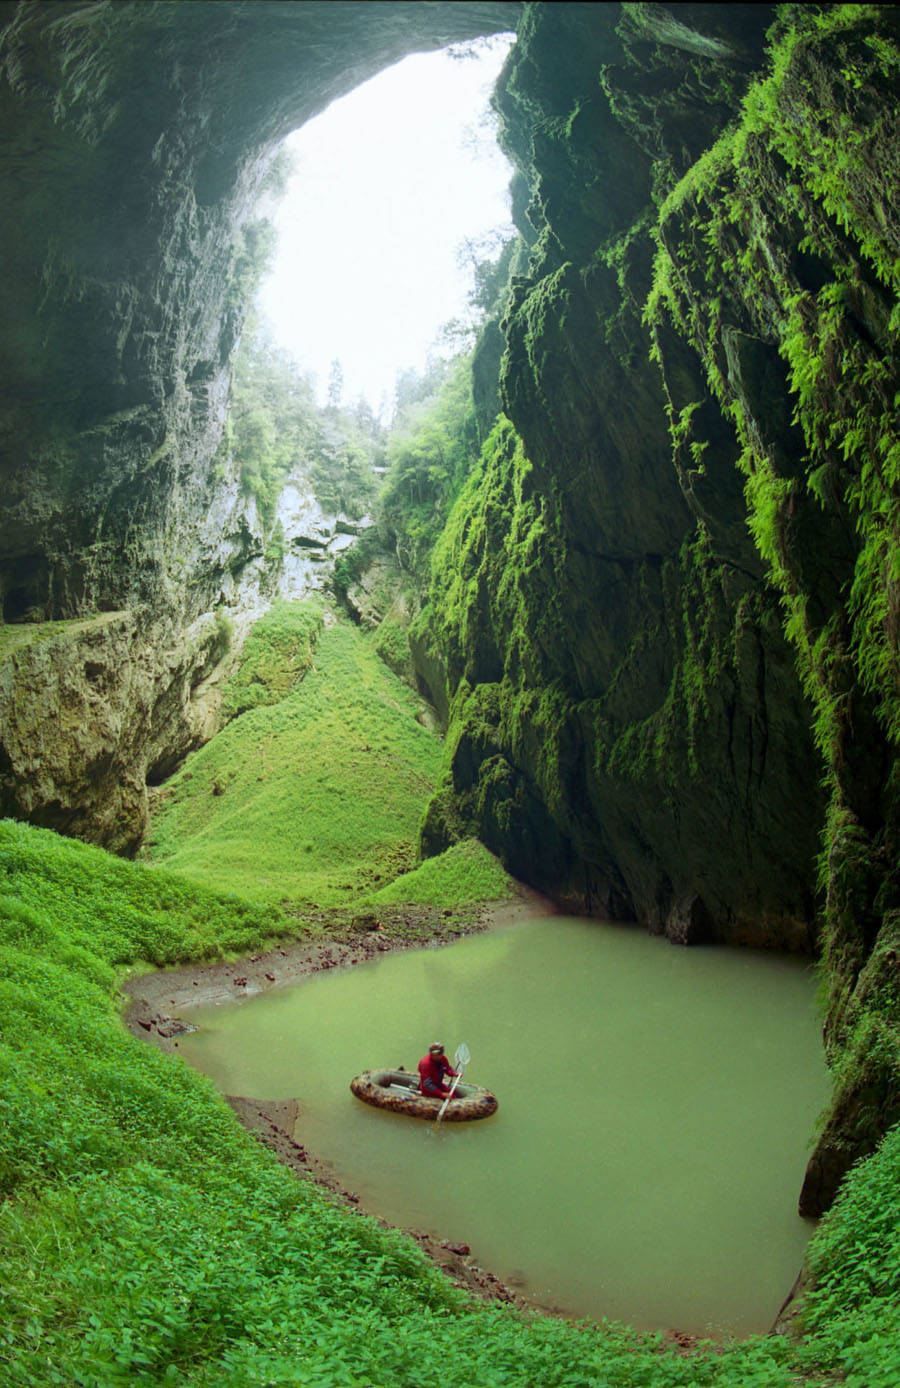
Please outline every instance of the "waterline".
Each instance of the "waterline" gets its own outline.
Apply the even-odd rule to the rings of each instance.
[[[699,1334],[739,1334],[768,1329],[797,1271],[811,1227],[794,1213],[810,1135],[827,1090],[810,974],[799,960],[722,949],[682,950],[632,929],[553,917],[517,924],[437,950],[410,951],[309,980],[233,1007],[197,1011],[201,1031],[181,1040],[181,1052],[227,1093],[301,1100],[297,1136],[386,1220],[469,1243],[478,1261],[540,1303],[651,1328],[673,1327]],[[452,1050],[463,1039],[473,1052],[468,1076],[498,1093],[501,1109],[489,1120],[440,1130],[367,1108],[349,1096],[349,1078],[370,1066],[413,1066],[435,1034]]]

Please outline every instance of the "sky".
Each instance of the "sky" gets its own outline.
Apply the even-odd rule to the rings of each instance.
[[[275,343],[289,351],[301,369],[315,374],[320,403],[324,403],[332,360],[339,359],[343,370],[345,405],[363,395],[377,413],[389,413],[398,372],[411,367],[421,371],[442,324],[465,314],[472,273],[457,264],[461,243],[504,226],[511,235],[508,186],[512,171],[487,125],[488,97],[513,37],[497,36],[473,46],[478,56],[454,59],[444,52],[413,55],[362,85],[287,138],[294,168],[282,201],[269,213],[278,231],[278,249],[257,303]]]

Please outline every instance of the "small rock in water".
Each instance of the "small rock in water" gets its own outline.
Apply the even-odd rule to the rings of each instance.
[[[157,1024],[157,1030],[159,1035],[165,1038],[169,1038],[190,1032],[197,1029],[193,1024],[187,1023],[178,1018],[169,1018],[167,1019],[160,1019]]]

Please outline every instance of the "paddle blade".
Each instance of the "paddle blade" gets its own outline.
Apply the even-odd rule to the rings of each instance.
[[[461,1043],[455,1053],[454,1060],[456,1068],[467,1066],[471,1058],[469,1050],[465,1043]]]

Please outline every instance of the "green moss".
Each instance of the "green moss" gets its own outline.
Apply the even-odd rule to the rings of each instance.
[[[896,809],[888,786],[878,786],[878,758],[889,766],[900,746],[900,663],[896,652],[900,617],[900,449],[896,430],[900,277],[889,210],[898,169],[894,123],[900,56],[893,29],[882,25],[880,6],[786,7],[775,27],[767,75],[750,85],[739,122],[675,189],[661,208],[656,278],[645,314],[651,330],[665,319],[697,349],[709,385],[737,434],[750,529],[781,605],[785,633],[793,646],[831,801],[823,836],[820,881],[826,905],[823,940],[836,1094],[825,1132],[848,1151],[868,1151],[897,1111],[900,1077],[893,1063],[881,1064],[898,1038],[886,991],[867,991],[868,964],[898,902]],[[747,382],[735,382],[723,345],[723,321],[775,343],[784,365],[796,443],[777,446],[764,437],[765,400],[747,402]],[[675,453],[684,446],[684,419],[670,416]]]
[[[531,465],[511,424],[502,417],[484,444],[480,460],[465,484],[432,554],[430,598],[433,631],[448,663],[453,683],[476,674],[483,680],[487,669],[499,669],[517,684],[524,670],[534,669],[539,647],[556,645],[555,635],[566,625],[559,603],[565,563],[557,499],[552,495],[538,495],[530,484]],[[532,601],[536,590],[542,597],[541,603]]]
[[[606,698],[595,703],[592,714],[597,726],[596,771],[644,781],[652,779],[671,792],[687,780],[702,778],[704,763],[704,736],[711,712],[711,703],[736,685],[739,677],[740,649],[739,635],[748,615],[747,602],[735,606],[725,595],[729,569],[715,558],[703,529],[685,539],[677,562],[663,566],[665,638],[675,657],[667,697],[649,717],[625,727],[609,740],[606,705],[619,680],[629,678],[645,647],[658,642],[664,635],[650,623],[637,632]],[[688,407],[681,420],[689,419],[694,407]]]
[[[310,639],[321,627],[321,615],[306,607],[289,604],[277,606],[263,622],[245,668],[266,672],[266,701],[231,721],[210,743],[192,755],[162,791],[145,852],[151,860],[194,881],[227,887],[260,902],[303,901],[320,907],[349,906],[379,878],[391,877],[413,865],[415,838],[426,799],[436,783],[441,757],[440,741],[417,722],[418,701],[375,654],[366,638],[348,622],[336,621],[321,633],[305,676],[297,683],[297,656],[310,660]]]
[[[412,673],[407,629],[388,615],[379,625],[374,636],[374,648],[381,658],[393,672],[402,678],[409,680]]]
[[[742,444],[750,528],[785,604],[787,631],[797,646],[803,683],[816,706],[815,730],[818,743],[830,760],[837,754],[841,724],[828,671],[837,659],[834,624],[825,632],[810,628],[805,602],[794,577],[785,524],[804,482],[780,475],[752,435],[738,400],[725,388],[717,342],[718,324],[690,285],[699,275],[720,291],[722,282],[751,309],[766,295],[771,309],[771,274],[763,275],[755,250],[768,231],[752,208],[761,190],[753,140],[761,140],[788,160],[798,179],[791,214],[800,218],[806,234],[801,251],[834,254],[833,236],[817,209],[824,209],[855,241],[886,284],[895,284],[893,259],[848,206],[848,176],[863,171],[862,131],[855,126],[853,140],[835,123],[786,118],[782,107],[798,101],[797,59],[810,43],[844,35],[854,54],[850,84],[854,91],[900,61],[900,56],[883,37],[867,35],[862,45],[850,36],[875,17],[875,7],[839,6],[787,31],[774,48],[770,76],[750,86],[739,131],[724,136],[674,191],[661,210],[662,238],[656,281],[646,311],[651,326],[665,311],[693,340],[705,358],[710,385],[734,423]],[[882,690],[897,670],[891,631],[891,582],[886,580],[893,550],[885,535],[893,513],[894,460],[900,453],[894,443],[893,398],[897,385],[889,357],[873,358],[852,325],[860,294],[858,272],[838,263],[833,280],[813,295],[781,282],[782,314],[779,350],[787,363],[796,416],[807,447],[805,487],[822,509],[833,509],[841,490],[854,510],[861,543],[851,595],[852,643],[864,688]],[[727,248],[736,227],[746,246],[741,267],[729,261]],[[698,237],[717,253],[718,263],[711,267],[698,249]],[[878,143],[881,117],[865,131],[867,148]],[[893,699],[882,707],[888,727],[896,717]],[[846,463],[854,463],[858,479],[847,487]],[[672,231],[676,224],[694,230],[691,238]],[[740,286],[729,284],[729,272],[742,275]],[[822,407],[838,398],[841,409]]]
[[[401,876],[371,896],[370,901],[373,906],[401,903],[424,904],[445,908],[453,908],[477,902],[497,900],[513,895],[514,885],[495,857],[477,840],[469,838],[453,846],[438,856],[428,859],[412,871]]]
[[[312,665],[315,647],[323,626],[322,610],[317,604],[279,601],[255,624],[242,648],[237,669],[230,677],[223,690],[222,711],[227,718],[251,709],[276,703],[288,693]]]
[[[108,612],[95,617],[82,618],[65,621],[31,622],[22,622],[10,624],[0,624],[0,660],[6,659],[16,651],[24,647],[60,637],[66,637],[103,626],[127,615],[125,612]]]

